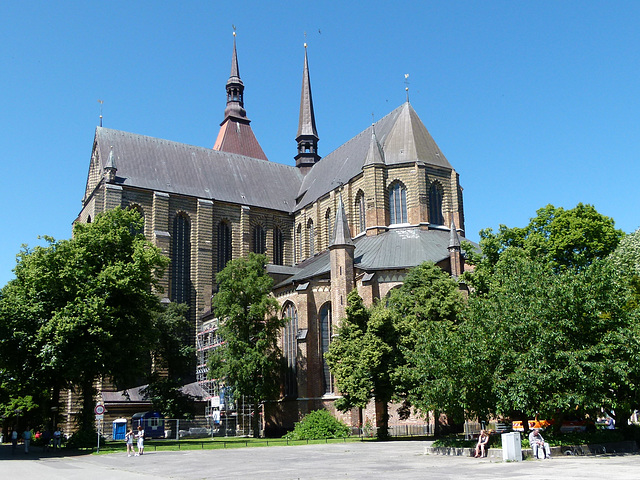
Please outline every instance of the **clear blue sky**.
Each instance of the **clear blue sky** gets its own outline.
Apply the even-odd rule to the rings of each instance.
[[[1,197],[0,286],[10,280],[20,244],[36,245],[38,234],[69,239],[72,222],[80,210],[101,99],[106,127],[207,147],[213,146],[225,106],[225,83],[229,75],[233,25],[237,26],[240,73],[245,85],[245,105],[255,133],[270,161],[293,164],[306,30],[320,152],[324,156],[365,128],[405,101],[405,73],[409,73],[411,103],[454,168],[460,173],[464,194],[467,236],[477,241],[480,228],[526,225],[537,209],[549,203],[571,209],[580,201],[615,219],[617,226],[628,233],[639,227],[638,196],[640,121],[640,1],[362,1],[340,2],[304,1],[30,1],[0,2],[0,193]]]

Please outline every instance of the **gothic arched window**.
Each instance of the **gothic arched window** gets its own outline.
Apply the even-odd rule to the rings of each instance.
[[[300,223],[297,228],[296,241],[296,263],[298,263],[302,261],[302,226]]]
[[[307,224],[308,235],[309,251],[309,255],[310,257],[314,255],[315,253],[315,230],[313,220],[310,219]]]
[[[438,182],[436,181],[431,184],[429,192],[429,223],[436,225],[444,225],[444,219],[442,211],[443,201],[443,186]]]
[[[259,254],[264,254],[266,251],[266,232],[262,226],[258,224],[254,226],[253,230],[252,241],[252,252]]]
[[[406,189],[402,183],[397,181],[390,186],[389,191],[390,225],[407,223]]]
[[[298,321],[297,311],[293,303],[288,302],[283,309],[283,318],[287,319],[284,329],[283,336],[283,346],[282,350],[285,361],[286,367],[284,383],[285,396],[292,397],[297,397],[296,361],[297,355],[297,343]]]
[[[328,248],[331,244],[331,240],[333,232],[332,233],[331,216],[331,210],[327,209],[325,216],[326,232],[326,247]]]
[[[364,197],[364,193],[360,190],[356,196],[356,204],[355,204],[357,215],[357,225],[358,229],[356,233],[357,235],[366,231],[365,201]]]
[[[221,271],[232,258],[232,240],[231,227],[227,221],[222,221],[218,224],[217,255],[217,272]]]
[[[172,256],[171,260],[172,264],[171,273],[171,300],[178,303],[191,303],[190,293],[191,289],[190,274],[191,247],[190,242],[190,223],[188,217],[184,214],[180,213],[175,217],[173,225],[173,241]]]
[[[276,265],[283,265],[284,249],[284,237],[282,232],[279,227],[274,227],[273,232],[273,263]]]
[[[325,303],[321,308],[319,313],[320,323],[320,341],[322,357],[323,375],[323,393],[333,393],[334,391],[333,377],[330,372],[328,365],[324,358],[325,353],[328,351],[332,336],[331,304],[332,303]]]

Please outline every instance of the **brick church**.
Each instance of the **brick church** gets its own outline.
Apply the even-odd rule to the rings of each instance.
[[[229,260],[254,252],[266,254],[275,284],[273,294],[281,306],[281,315],[289,320],[281,335],[281,348],[288,368],[283,378],[282,399],[265,407],[265,426],[273,428],[289,428],[308,411],[324,407],[331,411],[338,394],[323,358],[339,320],[345,316],[346,294],[355,287],[368,305],[402,283],[409,268],[430,260],[456,278],[465,269],[459,243],[464,234],[463,196],[458,174],[442,153],[408,100],[329,154],[320,156],[306,49],[304,59],[299,120],[293,166],[268,159],[253,132],[245,108],[243,83],[240,76],[234,35],[230,78],[226,81],[226,107],[214,147],[199,147],[97,126],[83,203],[77,222],[89,222],[99,213],[119,206],[137,209],[143,215],[145,236],[172,259],[163,279],[163,301],[189,303],[198,349],[197,379],[211,398],[219,398],[216,383],[206,380],[206,351],[217,346],[215,311],[211,312],[211,299],[216,291],[215,276]],[[337,416],[354,425],[363,422],[363,411]],[[375,409],[366,413],[375,425]]]

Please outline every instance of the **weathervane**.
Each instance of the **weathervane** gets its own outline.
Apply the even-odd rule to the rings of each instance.
[[[100,109],[99,122],[99,126],[102,127],[103,116],[102,113],[102,107],[104,102],[102,100],[98,99],[98,103],[100,103]]]
[[[407,73],[404,75],[405,79],[405,89],[406,93],[407,103],[409,102],[409,80],[408,82],[409,74]]]

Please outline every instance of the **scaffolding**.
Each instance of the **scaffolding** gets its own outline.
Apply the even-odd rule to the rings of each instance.
[[[220,321],[215,318],[202,323],[196,335],[196,353],[197,357],[196,374],[196,379],[198,383],[206,393],[205,399],[207,403],[205,407],[205,413],[212,435],[229,436],[248,436],[252,435],[251,420],[253,406],[247,397],[233,398],[229,389],[215,379],[208,379],[208,360],[213,351],[224,344],[219,333]]]

